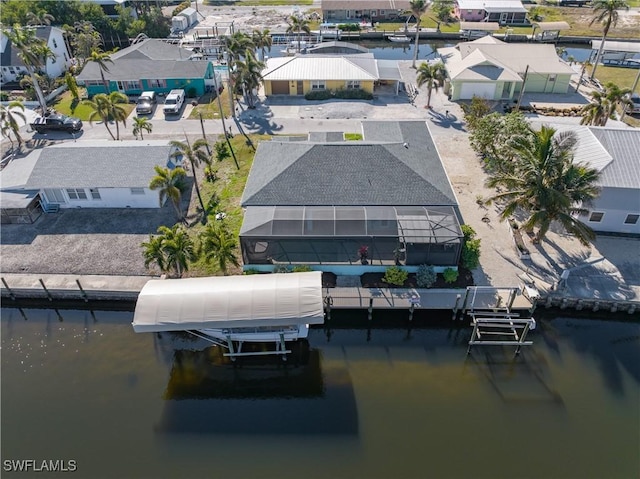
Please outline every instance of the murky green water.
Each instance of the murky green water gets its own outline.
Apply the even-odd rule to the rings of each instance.
[[[640,324],[572,319],[542,320],[532,336],[535,344],[514,361],[511,349],[477,348],[470,357],[465,356],[470,329],[434,328],[408,331],[400,329],[372,330],[368,341],[366,330],[334,330],[329,342],[323,330],[313,330],[308,340],[311,348],[305,365],[248,364],[239,369],[220,364],[217,350],[189,351],[200,344],[170,335],[134,334],[131,328],[132,313],[61,311],[62,322],[54,311],[26,310],[27,322],[17,310],[2,309],[2,477],[47,477],[47,473],[7,473],[6,459],[76,460],[76,477],[93,478],[111,477],[372,478],[635,478],[640,477]]]

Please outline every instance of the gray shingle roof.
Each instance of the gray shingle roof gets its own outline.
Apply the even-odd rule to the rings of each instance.
[[[598,127],[589,127],[591,131],[613,158],[613,161],[602,170],[600,176],[599,184],[603,186],[640,189],[640,130],[635,128],[617,129]]]
[[[115,60],[113,64],[108,64],[109,72],[104,74],[106,79],[114,81],[120,80],[124,81],[128,80],[151,79],[177,79],[204,78],[209,62],[205,61],[173,60],[135,60],[126,59],[122,60]],[[78,75],[78,80],[85,81],[90,80],[101,81],[100,69],[97,64],[90,62],[84,68],[80,75]]]
[[[111,55],[112,60],[120,59],[141,60],[139,59],[152,60],[185,60],[189,58],[193,52],[174,44],[168,43],[160,39],[147,39],[123,49]]]
[[[0,60],[0,64],[3,66],[24,66],[24,64],[18,55],[19,51],[12,47],[12,43],[7,38],[7,43],[4,50],[1,55]],[[35,36],[40,39],[44,40],[45,44],[47,44],[53,27],[49,26],[41,26],[37,27],[31,27],[35,29]]]
[[[457,205],[456,199],[438,154],[424,122],[363,122],[365,141],[327,144],[318,144],[311,142],[264,142],[259,145],[245,189],[242,201],[242,206],[295,205]],[[366,141],[374,135],[376,142]]]
[[[144,142],[109,142],[108,146],[86,146],[77,144],[73,146],[56,146],[43,149],[25,186],[27,188],[60,188],[87,187],[92,188],[125,187],[148,187],[150,180],[155,174],[154,165],[166,166],[172,147],[165,142]]]

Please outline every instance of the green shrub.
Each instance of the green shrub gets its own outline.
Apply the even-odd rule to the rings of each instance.
[[[249,275],[260,274],[260,271],[256,269],[251,268],[246,270],[243,273],[243,275]]]
[[[172,13],[172,16],[176,16],[185,9],[190,7],[190,1],[184,1],[175,8]]]
[[[420,265],[417,272],[416,277],[417,286],[421,288],[429,288],[435,284],[437,278],[437,274],[434,269],[432,265]]]
[[[408,277],[408,272],[396,266],[393,266],[386,269],[385,274],[383,281],[389,284],[398,286],[402,286]]]
[[[452,268],[446,268],[443,272],[443,277],[446,283],[454,283],[458,278],[459,274],[457,270]]]
[[[464,236],[461,259],[462,266],[471,270],[476,268],[479,266],[480,250],[480,239],[475,239],[476,234],[472,227],[468,225],[462,225],[461,228]]]
[[[330,90],[314,90],[305,94],[305,99],[310,100],[326,100],[331,98],[332,94]]]
[[[293,272],[308,272],[313,271],[311,267],[312,266],[306,265],[296,265],[298,266],[294,266],[291,270]]]
[[[360,24],[350,23],[348,24],[340,24],[338,25],[338,29],[346,32],[351,31],[360,31],[361,29]]]
[[[188,98],[192,98],[196,97],[196,88],[194,87],[190,87],[186,90],[186,94]]]
[[[374,95],[364,90],[360,89],[339,89],[334,92],[335,98],[342,99],[347,99],[372,100]]]
[[[288,273],[291,271],[287,265],[276,265],[274,269],[274,273]]]

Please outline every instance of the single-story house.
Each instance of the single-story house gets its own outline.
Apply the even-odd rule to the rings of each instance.
[[[515,25],[528,24],[527,15],[527,11],[520,0],[456,0],[454,7],[454,15],[462,21],[475,22],[479,21],[496,22],[503,24]]]
[[[111,91],[119,91],[130,96],[137,96],[144,91],[154,91],[159,94],[165,94],[174,89],[184,89],[188,96],[202,96],[208,88],[214,86],[214,66],[209,60],[192,60],[193,52],[177,45],[171,44],[159,39],[145,39],[110,55],[112,63],[106,63],[109,71],[104,73]],[[78,83],[86,86],[89,97],[99,93],[105,93],[99,66],[94,62],[88,62],[77,77]]]
[[[374,86],[376,82],[387,83],[395,83],[397,93],[401,79],[397,62],[389,60],[376,60],[372,53],[360,53],[340,55],[300,54],[291,57],[269,58],[266,62],[266,66],[262,73],[265,95],[304,95],[311,91],[320,90],[360,89],[374,94]]]
[[[598,183],[601,192],[591,205],[584,205],[589,211],[584,215],[578,216],[580,220],[597,232],[631,234],[640,234],[640,170],[639,166],[640,138],[640,130],[636,128],[624,128],[592,127],[560,123],[532,121],[535,129],[542,124],[548,125],[560,132],[573,131],[578,139],[573,159],[577,163],[584,163],[600,172]]]
[[[34,26],[35,32],[36,37],[43,40],[53,53],[53,57],[47,60],[43,70],[49,77],[56,78],[64,74],[71,65],[71,56],[68,50],[63,34],[63,30],[57,27],[47,26]],[[0,33],[0,84],[16,81],[22,75],[27,73],[27,69],[18,55],[19,51],[13,47],[11,41],[2,33]]]
[[[491,100],[513,100],[523,89],[529,93],[567,93],[574,70],[559,58],[553,44],[508,44],[490,36],[486,36],[473,41],[460,43],[454,47],[441,48],[437,50],[445,66],[448,79],[445,90],[452,100],[467,100],[475,96]]]
[[[0,173],[1,188],[0,194],[3,223],[34,222],[42,209],[46,211],[62,208],[160,208],[159,191],[149,189],[150,180],[155,176],[154,166],[173,167],[180,162],[170,157],[176,149],[166,141],[92,141],[59,144],[35,150],[25,157],[11,161]]]
[[[437,268],[456,267],[460,256],[462,236],[457,200],[425,121],[364,121],[362,125],[363,141],[344,141],[343,135],[335,132],[317,133],[302,139],[277,139],[259,143],[241,202],[245,212],[240,238],[244,267],[265,270],[273,269],[275,265],[305,264],[321,270],[344,274],[358,270],[382,270],[396,263],[415,268],[422,264],[430,264]]]
[[[343,22],[347,23],[360,22],[376,22],[388,20],[395,20],[406,15],[410,8],[410,0],[321,0],[321,8],[323,21],[329,23],[338,23]]]

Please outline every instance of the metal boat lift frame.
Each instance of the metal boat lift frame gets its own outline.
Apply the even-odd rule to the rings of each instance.
[[[529,331],[535,329],[536,323],[534,317],[526,318],[520,318],[517,313],[470,312],[472,323],[474,327],[471,338],[468,343],[467,356],[471,351],[472,346],[477,345],[485,345],[516,346],[515,355],[519,355],[522,346],[530,346],[534,342],[525,340]],[[502,339],[506,337],[513,337],[513,339]]]
[[[272,342],[275,344],[275,350],[271,351],[260,351],[250,352],[242,351],[242,347],[245,342],[240,340],[236,341],[237,345],[237,349],[234,345],[234,341],[230,335],[226,335],[226,339],[224,341],[209,335],[201,331],[193,330],[189,330],[188,333],[222,348],[226,348],[229,352],[227,353],[223,353],[223,356],[228,357],[233,361],[238,357],[251,356],[282,355],[282,360],[287,361],[286,354],[291,353],[291,350],[286,349],[286,345],[283,332],[278,334],[278,339]]]

